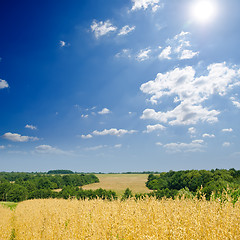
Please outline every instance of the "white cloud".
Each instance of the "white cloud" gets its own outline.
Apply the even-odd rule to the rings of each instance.
[[[114,56],[118,58],[123,57],[131,58],[131,50],[129,49],[122,49],[121,52],[118,53]]]
[[[89,115],[87,114],[82,114],[81,117],[84,118],[88,118]]]
[[[200,144],[204,142],[204,140],[200,139],[195,139],[197,140],[193,140],[192,143],[200,143]]]
[[[177,68],[164,74],[158,73],[155,79],[142,84],[140,88],[142,92],[151,95],[150,101],[154,104],[158,103],[159,99],[165,96],[171,96],[178,101],[173,100],[173,103],[179,102],[179,104],[173,109],[166,112],[156,112],[152,109],[145,109],[141,118],[144,119],[152,119],[172,125],[182,125],[195,124],[200,121],[212,123],[217,122],[220,111],[216,110],[211,110],[205,106],[201,106],[203,102],[213,95],[219,95],[221,96],[226,95],[227,91],[232,89],[233,84],[239,81],[240,76],[237,69],[227,67],[225,63],[217,63],[207,66],[208,74],[206,75],[197,77],[194,69],[190,65],[182,69]]]
[[[144,61],[150,58],[149,54],[151,53],[151,49],[147,49],[149,48],[145,49],[139,50],[141,51],[137,54],[136,59],[141,62],[142,61]]]
[[[159,56],[159,59],[169,59],[170,61],[171,57],[169,56],[171,53],[171,46],[167,46],[166,48],[162,50],[163,51],[159,54],[158,58]]]
[[[8,84],[7,81],[0,79],[0,89],[7,88],[10,86]]]
[[[195,51],[185,49],[185,51],[184,49],[181,53],[181,56],[178,58],[181,60],[186,59],[190,59],[199,54],[199,52],[193,52]]]
[[[33,130],[37,130],[37,127],[32,125],[27,124],[25,127],[26,128]]]
[[[234,106],[237,106],[235,107],[240,108],[240,102],[239,102],[235,100],[232,101],[232,102]]]
[[[122,27],[122,30],[121,28],[118,34],[119,36],[124,35],[126,35],[134,30],[135,30],[135,26],[131,27],[129,25],[125,25],[127,26]]]
[[[196,128],[192,127],[188,128],[188,133],[193,134],[197,133],[196,132]]]
[[[111,22],[109,21],[111,20],[108,20],[104,22],[102,21],[98,22],[95,20],[93,20],[91,27],[91,29],[97,39],[100,37],[105,35],[108,34],[108,33],[113,31],[113,32],[117,30],[117,27],[113,26]]]
[[[229,129],[222,129],[222,132],[232,132],[234,130],[231,128],[227,128]]]
[[[104,145],[99,145],[98,146],[88,147],[84,149],[88,151],[93,151],[101,149],[108,146]]]
[[[115,128],[113,128],[109,129],[110,130],[105,129],[102,131],[98,131],[96,130],[92,132],[93,135],[100,136],[108,135],[117,136],[119,137],[124,135],[127,134],[131,134],[137,132],[136,130],[131,130],[119,129],[119,130]]]
[[[167,149],[168,152],[174,152],[172,153],[179,152],[202,152],[204,147],[204,146],[202,143],[204,142],[200,140],[196,140],[189,143],[169,143],[162,146]]]
[[[132,9],[132,11],[139,10],[143,8],[145,11],[148,7],[152,7],[152,11],[154,12],[160,7],[162,7],[159,4],[160,0],[132,0],[133,4],[131,11]]]
[[[62,47],[66,46],[66,42],[61,40],[59,41],[60,47]]]
[[[91,134],[86,134],[88,135],[81,135],[81,138],[85,139],[89,139],[93,137],[92,136]]]
[[[97,113],[101,115],[108,114],[112,111],[108,110],[110,109],[104,108],[102,110]]]
[[[5,146],[4,145],[0,145],[0,149],[5,149]]]
[[[8,132],[9,133],[5,133],[2,137],[8,140],[16,142],[21,142],[36,141],[40,139],[36,137],[24,136],[20,135],[20,134]]]
[[[210,134],[206,133],[202,135],[203,138],[207,138],[205,137],[210,138],[215,138],[215,135],[214,134]]]
[[[162,146],[164,145],[160,142],[156,142],[156,145],[158,146]]]
[[[215,110],[209,111],[208,109],[204,108],[201,106],[196,106],[189,104],[182,103],[179,105],[174,109],[170,111],[164,112],[157,112],[153,109],[145,109],[142,114],[141,119],[150,119],[165,123],[169,123],[171,125],[186,125],[195,124],[199,121],[211,123],[217,122],[217,117],[216,117],[219,113],[219,112]],[[171,120],[171,119],[175,119],[176,120]]]
[[[229,142],[225,142],[221,145],[224,147],[228,147],[232,144]]]
[[[122,144],[118,144],[114,145],[114,148],[121,148],[122,146]]]
[[[70,46],[70,43],[68,43],[64,41],[60,40],[59,43],[59,44],[61,48]]]
[[[151,133],[150,132],[158,130],[163,130],[167,128],[165,127],[164,126],[160,124],[155,124],[157,125],[147,125],[147,130],[143,132]]]
[[[40,145],[36,147],[35,146],[35,151],[36,153],[45,154],[66,154],[68,153],[60,149],[53,147],[49,145]]]
[[[166,59],[177,58],[181,60],[186,59],[190,59],[198,55],[199,53],[200,52],[196,52],[191,49],[191,44],[189,40],[190,38],[190,33],[188,32],[183,32],[183,31],[179,34],[178,34],[171,39],[168,39],[166,42],[168,45],[162,52],[159,56],[159,59]]]

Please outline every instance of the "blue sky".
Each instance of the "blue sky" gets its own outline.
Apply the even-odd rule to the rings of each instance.
[[[51,169],[68,169],[85,172],[162,171],[186,169],[240,168],[240,56],[239,40],[240,4],[238,0],[89,0],[54,1],[18,1],[10,0],[1,2],[0,17],[0,108],[1,112],[0,125],[0,171],[47,171]]]

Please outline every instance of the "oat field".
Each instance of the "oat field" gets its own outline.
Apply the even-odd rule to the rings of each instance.
[[[87,190],[90,189],[95,190],[101,188],[108,190],[112,190],[116,192],[118,196],[121,196],[127,188],[130,188],[134,194],[137,193],[149,193],[151,190],[148,189],[145,184],[147,180],[149,174],[94,174],[99,178],[100,182],[99,183],[95,183],[83,186],[82,188]]]
[[[15,210],[11,210],[0,206],[0,239],[3,240],[37,240],[41,239],[48,240],[66,240],[89,239],[94,240],[117,239],[122,240],[173,239],[193,239],[191,240],[201,239],[208,240],[239,239],[240,233],[240,202],[238,201],[234,206],[229,201],[223,204],[219,201],[193,200],[176,200],[168,199],[158,200],[151,198],[137,201],[133,199],[122,201],[118,200],[114,201],[100,200],[78,200],[74,199],[70,200],[57,199],[35,200],[30,200],[19,203]]]

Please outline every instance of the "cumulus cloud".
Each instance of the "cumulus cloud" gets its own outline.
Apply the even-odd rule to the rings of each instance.
[[[226,129],[222,129],[222,132],[232,132],[234,130],[232,128],[228,128]]]
[[[196,133],[196,129],[197,128],[192,127],[188,128],[188,133],[192,134],[192,135]]]
[[[9,86],[7,82],[7,81],[0,79],[0,89],[8,88]]]
[[[147,130],[143,132],[151,133],[149,132],[152,132],[158,130],[163,130],[167,128],[160,124],[156,124],[154,125],[147,125]]]
[[[37,130],[37,127],[32,125],[27,124],[25,127],[26,128],[33,130]]]
[[[162,146],[164,145],[160,142],[156,142],[156,145],[158,146]]]
[[[5,149],[5,146],[4,145],[0,145],[0,149]]]
[[[138,131],[134,130],[130,130],[120,129],[119,130],[115,128],[110,128],[112,129],[105,129],[102,131],[98,131],[96,130],[92,132],[93,135],[98,136],[110,135],[119,137],[124,135],[127,134],[132,134]]]
[[[127,25],[123,27],[122,27],[119,32],[118,34],[119,36],[124,35],[126,35],[134,30],[135,30],[135,26],[129,27],[131,26]]]
[[[88,135],[81,135],[81,138],[84,139],[88,139],[92,138],[92,135],[90,134],[86,134]]]
[[[49,145],[40,145],[36,147],[35,146],[35,151],[36,153],[45,154],[65,154],[68,153],[60,149],[53,147]]]
[[[36,141],[40,139],[36,137],[24,136],[21,135],[16,133],[6,132],[8,133],[5,133],[2,137],[8,140],[15,142],[21,142]]]
[[[145,109],[142,114],[141,119],[149,119],[154,120],[165,123],[169,123],[171,125],[186,125],[195,124],[199,121],[211,123],[217,122],[218,120],[216,116],[220,113],[219,112],[215,110],[210,111],[206,108],[204,108],[201,106],[196,106],[186,103],[181,103],[181,104],[177,106],[177,107],[170,111],[165,112],[161,112],[161,111],[157,112],[153,109]],[[170,120],[173,119],[175,120]]]
[[[179,59],[181,60],[186,59],[190,59],[199,54],[199,52],[193,52],[195,51],[185,49],[185,50],[182,51],[180,56]]]
[[[147,49],[149,48],[140,50],[136,57],[137,60],[141,62],[146,60],[150,58],[150,56],[149,56],[151,52],[151,49]]]
[[[96,20],[93,20],[91,27],[91,29],[97,39],[100,37],[105,35],[109,33],[109,32],[113,32],[117,30],[117,27],[113,26],[111,22],[109,21],[111,20],[104,21],[106,22],[101,21],[97,22]]]
[[[210,134],[206,133],[201,136],[204,138],[215,138],[215,135],[214,134]]]
[[[110,109],[104,108],[102,110],[97,113],[101,115],[108,114],[112,111],[108,110]]]
[[[174,152],[172,153],[181,152],[202,152],[204,148],[203,141],[201,140],[195,140],[189,143],[169,143],[162,146],[169,152]]]
[[[168,123],[171,125],[184,125],[195,124],[200,121],[203,122],[213,123],[218,121],[218,117],[220,111],[212,109],[212,110],[201,104],[212,95],[219,95],[221,96],[226,95],[227,91],[232,88],[233,84],[240,81],[239,80],[240,75],[237,69],[228,67],[225,62],[223,63],[217,63],[207,66],[208,74],[203,76],[196,76],[196,72],[190,65],[182,69],[177,68],[164,74],[158,73],[155,79],[142,84],[140,88],[142,92],[151,95],[150,102],[157,104],[159,99],[165,96],[171,96],[174,98],[173,103],[179,103],[175,108],[166,112],[157,112],[153,109],[145,109],[141,118],[144,119],[153,119],[164,123]]]
[[[234,106],[237,106],[235,107],[240,108],[240,102],[235,100],[232,101],[232,102]]]
[[[130,10],[134,11],[142,9],[146,10],[149,7],[151,7],[153,12],[155,12],[158,8],[162,6],[162,5],[158,4],[160,3],[160,0],[132,0],[133,4],[132,9]]]
[[[232,144],[229,142],[225,142],[221,145],[224,147],[228,147]]]
[[[184,32],[182,31],[181,33],[176,35],[171,39],[167,39],[166,43],[167,45],[162,51],[158,57],[160,58],[158,59],[170,59],[168,60],[175,58],[180,59],[178,60],[190,59],[198,55],[200,53],[195,51],[194,51],[190,48],[192,48],[190,41],[190,33],[188,32]]]
[[[171,50],[171,46],[167,46],[166,48],[162,50],[163,51],[159,54],[158,58],[159,56],[159,59],[169,59],[170,61],[171,57],[170,58]]]

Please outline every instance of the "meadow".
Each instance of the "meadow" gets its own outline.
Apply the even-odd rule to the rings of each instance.
[[[98,178],[100,182],[99,183],[95,183],[82,186],[83,189],[88,190],[90,189],[95,190],[100,188],[108,190],[112,190],[116,192],[118,196],[121,196],[127,188],[131,189],[134,194],[137,193],[148,193],[152,191],[148,189],[145,184],[147,180],[149,174],[95,174]]]
[[[59,199],[50,199],[28,200],[19,203],[14,211],[0,205],[0,240],[34,240],[40,239],[53,240],[80,239],[103,240],[108,239],[135,240],[159,239],[163,240],[168,239],[202,239],[206,240],[231,239],[239,239],[240,233],[240,201],[236,202],[234,206],[230,201],[223,202],[216,200],[207,201],[204,199],[167,199],[157,200],[153,198],[148,198],[143,200],[128,199],[124,201],[118,200],[111,201],[98,199],[93,200]]]

